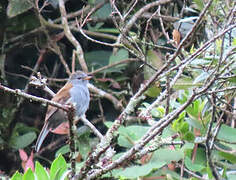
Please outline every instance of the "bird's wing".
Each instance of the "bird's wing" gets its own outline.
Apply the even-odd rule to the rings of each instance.
[[[72,87],[73,85],[70,83],[68,83],[64,85],[64,87],[60,89],[57,93],[52,99],[52,101],[54,101],[61,104],[65,104],[66,102],[70,97],[70,91],[69,91]],[[49,105],[47,111],[45,119],[46,122],[58,109],[57,107]]]

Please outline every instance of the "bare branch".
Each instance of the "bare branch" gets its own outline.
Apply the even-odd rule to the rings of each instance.
[[[84,72],[88,72],[88,69],[84,58],[84,54],[82,48],[80,44],[76,39],[71,32],[71,30],[70,30],[66,16],[66,12],[64,2],[64,0],[59,0],[59,6],[61,14],[62,23],[64,28],[64,31],[66,36],[74,46],[76,50],[76,54],[79,60],[81,66]]]

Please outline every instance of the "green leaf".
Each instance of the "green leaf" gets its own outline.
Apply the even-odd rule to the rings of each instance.
[[[111,51],[106,51],[100,50],[98,51],[93,51],[85,53],[85,57],[86,61],[92,69],[94,69],[102,67],[108,65],[109,59],[112,53]]]
[[[198,10],[200,11],[204,8],[204,4],[203,0],[194,0],[194,3],[198,4],[197,5]]]
[[[180,133],[184,134],[189,131],[189,127],[188,123],[184,122],[182,123],[181,123],[179,131],[180,131]]]
[[[107,121],[104,123],[107,128],[110,128],[112,126],[113,122],[109,121]]]
[[[193,83],[193,79],[191,77],[183,76],[182,77],[178,79],[173,87],[174,89],[179,90],[188,90],[190,88],[201,86],[201,83]]]
[[[198,120],[199,113],[200,107],[199,109],[200,104],[200,100],[195,100],[192,104],[187,107],[186,110],[188,114],[190,117],[191,118]]]
[[[172,162],[173,161],[179,161],[179,160],[184,158],[184,153],[180,150],[176,150],[164,149],[160,149],[156,151],[155,154],[157,158],[156,160],[163,162],[167,162],[165,163],[168,164]]]
[[[112,11],[112,9],[110,3],[107,3],[104,5],[95,12],[94,16],[98,18],[105,18],[109,17]]]
[[[99,31],[99,29],[105,24],[102,22],[98,23],[97,22],[95,26],[91,26],[88,22],[88,30],[91,31]]]
[[[94,29],[94,31],[99,32],[106,33],[110,33],[119,34],[120,32],[118,29],[114,28],[100,28],[98,29]]]
[[[9,3],[7,9],[7,13],[8,17],[10,17],[11,18],[16,16],[25,12],[33,7],[33,2],[31,2],[28,0],[9,0]]]
[[[90,141],[89,137],[90,133],[89,133],[87,134],[86,134],[82,136],[81,135],[78,139],[78,145],[79,149],[78,147],[80,154],[81,154],[83,159],[85,159],[90,151],[91,151]]]
[[[160,118],[164,117],[165,113],[165,110],[163,106],[159,106],[157,107],[152,109],[151,112],[152,116],[159,118]]]
[[[227,179],[227,173],[226,175],[227,169],[226,165],[225,167],[224,165],[223,174],[222,172],[222,177],[225,179]]]
[[[235,137],[236,133],[236,129],[234,128],[232,128],[228,126],[223,124],[221,127],[219,132],[217,136],[218,139],[226,141],[232,143],[236,143],[236,137],[235,139],[236,135]]]
[[[204,166],[200,164],[192,163],[191,159],[187,156],[187,158],[186,156],[184,162],[186,167],[190,170],[196,172],[198,171],[199,172],[205,168]]]
[[[210,169],[208,162],[207,164],[207,168],[206,168],[209,179],[214,179],[213,176],[211,168]]]
[[[70,148],[68,144],[63,146],[56,152],[55,157],[58,157],[60,154],[63,155],[69,152],[70,152]]]
[[[183,139],[189,141],[190,142],[194,141],[195,137],[193,133],[189,131],[190,132],[185,133],[183,137]]]
[[[132,146],[134,142],[138,140],[146,133],[149,128],[149,127],[133,125],[132,126],[124,127],[120,127],[118,131],[120,135],[118,139],[118,143],[119,145],[124,147],[128,147],[128,148]]]
[[[159,69],[163,66],[163,62],[161,53],[151,49],[147,51],[147,61],[149,64],[157,69]],[[154,70],[147,66],[144,66],[144,77],[145,79],[149,79],[155,72]]]
[[[181,127],[185,126],[183,124],[187,123],[183,121],[185,120],[184,119],[186,115],[185,111],[184,113],[183,111],[178,117],[178,119],[174,120],[173,124],[172,122],[172,127],[174,131],[179,132],[181,131]]]
[[[228,79],[229,82],[236,83],[236,77],[232,77]]]
[[[33,171],[32,171],[30,167],[26,172],[25,174],[24,172],[23,179],[24,180],[34,180],[35,179]]]
[[[186,118],[185,121],[186,119],[186,123],[187,121],[189,125],[195,128],[200,129],[204,127],[199,123],[199,121],[194,118],[195,119],[191,118]]]
[[[38,179],[41,180],[39,179],[45,180],[49,180],[49,174],[48,173],[39,162],[36,162],[35,169],[35,173]]]
[[[16,136],[18,134],[22,135],[29,132],[35,131],[38,129],[30,127],[22,123],[17,123],[15,127],[14,128],[13,132]]]
[[[160,87],[156,85],[152,85],[149,89],[148,87],[148,90],[145,91],[145,95],[147,95],[147,96],[155,98],[155,97],[159,96],[159,95],[161,91],[161,87]]]
[[[50,169],[50,179],[53,180],[59,180],[65,172],[67,168],[67,165],[65,160],[63,156],[61,155],[59,155],[53,162]]]
[[[133,146],[134,142],[132,141],[133,140],[128,137],[130,136],[121,135],[123,136],[119,136],[118,139],[118,144],[123,147],[130,148]]]
[[[193,164],[191,159],[190,159],[192,155],[192,150],[188,149],[185,151],[186,157],[185,155],[185,159],[184,161],[186,166],[189,170],[196,171],[200,171],[206,168],[206,162],[207,164],[206,158],[205,149],[199,147],[198,146],[197,151],[194,163]]]
[[[186,150],[190,150],[194,148],[194,143],[190,143],[188,142],[184,144],[181,148],[181,149],[184,153]]]
[[[234,154],[230,154],[225,152],[219,152],[218,154],[224,158],[229,161],[233,164],[236,164],[236,156]]]
[[[17,171],[16,171],[10,180],[22,180],[22,174]]]
[[[222,41],[223,43],[222,39],[218,39],[214,42],[216,42],[216,49],[217,55],[219,55],[221,51]]]
[[[179,92],[178,101],[182,104],[184,104],[187,100],[189,95],[189,91],[188,90],[184,90],[183,92],[183,90]]]
[[[82,136],[86,134],[89,134],[90,132],[90,128],[84,125],[83,126],[79,126],[77,129],[77,135],[76,133],[77,137],[78,137]]]
[[[10,143],[11,147],[17,149],[22,149],[26,147],[32,143],[36,138],[37,137],[35,132],[30,132],[28,133],[23,134],[25,135],[19,136],[15,136],[11,138]]]
[[[165,128],[164,129],[162,132],[161,138],[170,138],[168,137],[172,136],[176,135],[176,133],[171,126],[168,126]]]
[[[111,55],[109,59],[109,64],[112,64],[118,62],[122,60],[128,59],[129,55],[127,50],[123,49],[119,49],[117,53],[116,51],[116,53]],[[126,64],[122,64],[120,65],[113,67],[115,68],[122,68],[126,66]]]
[[[235,46],[236,46],[236,37],[234,38],[233,39],[232,45]]]
[[[115,177],[120,177],[122,180],[122,178],[127,179],[132,179],[145,176],[149,174],[153,169],[157,169],[165,165],[165,163],[163,162],[158,161],[154,163],[150,163],[140,166],[134,166],[123,169],[115,170],[117,171],[112,171],[113,175],[115,175]]]
[[[18,16],[12,19],[9,23],[12,23],[7,26],[7,31],[17,34],[22,34],[30,31],[31,30],[38,28],[40,25],[39,19],[35,18],[37,17],[29,13],[25,13],[24,16]],[[30,57],[26,57],[25,61],[31,63],[30,61]],[[23,80],[23,85],[21,86],[19,86],[19,88],[21,87],[23,88],[25,82]]]
[[[138,140],[148,131],[149,127],[145,126],[132,125],[132,126],[125,127],[121,127],[119,131],[119,133],[124,134],[132,136],[131,137],[134,141]]]

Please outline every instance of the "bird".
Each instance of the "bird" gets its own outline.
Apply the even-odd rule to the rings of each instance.
[[[88,82],[88,80],[92,78],[92,77],[81,71],[77,71],[73,73],[72,73],[69,79],[65,85],[56,93],[52,99],[52,101],[65,105],[70,103],[74,105],[75,109],[75,115],[79,117],[83,116],[86,112],[89,106],[90,98],[90,96],[89,91],[87,86]],[[51,105],[48,105],[48,106],[43,127],[40,133],[36,142],[35,149],[36,152],[38,152],[44,140],[48,134],[49,132],[53,132],[53,130],[54,130],[63,123],[67,121],[67,119],[66,112],[61,109]]]

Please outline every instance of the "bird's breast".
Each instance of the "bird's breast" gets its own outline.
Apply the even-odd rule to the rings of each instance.
[[[74,87],[70,89],[70,101],[69,99],[70,103],[76,104],[75,105],[76,111],[76,115],[80,117],[81,116],[86,112],[89,106],[90,97],[89,95],[89,91],[87,87],[88,86],[83,86],[77,85],[79,86],[72,86]]]

